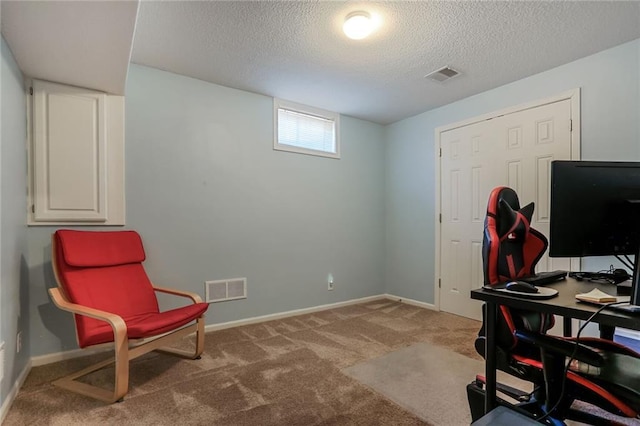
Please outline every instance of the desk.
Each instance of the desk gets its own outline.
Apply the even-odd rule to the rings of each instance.
[[[496,291],[477,289],[471,291],[471,299],[486,301],[486,342],[485,357],[486,379],[485,414],[495,408],[496,394],[496,338],[495,334],[498,306],[502,305],[514,308],[558,315],[565,318],[565,330],[567,330],[566,322],[572,318],[585,320],[598,310],[598,306],[576,302],[575,294],[588,292],[594,288],[598,288],[612,295],[615,291],[615,287],[610,285],[596,284],[585,281],[580,282],[568,277],[567,279],[559,282],[545,285],[545,287],[555,288],[559,292],[557,297],[545,300],[533,299],[528,299]],[[609,328],[620,327],[636,330],[640,330],[640,314],[632,315],[610,309],[604,309],[593,321]]]

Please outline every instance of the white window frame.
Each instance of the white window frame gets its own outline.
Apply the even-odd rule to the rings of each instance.
[[[273,111],[274,117],[274,134],[273,149],[277,150],[338,159],[340,158],[340,114],[333,112],[292,102],[274,98],[274,107]],[[278,128],[278,109],[285,109],[299,113],[324,119],[334,121],[335,152],[317,150],[279,143]]]

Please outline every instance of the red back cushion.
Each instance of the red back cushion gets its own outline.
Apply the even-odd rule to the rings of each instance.
[[[145,254],[141,239],[138,233],[134,231],[112,231],[108,232],[88,231],[58,230],[56,234],[66,264],[76,267],[88,267],[111,266],[134,263],[139,263],[145,260]]]
[[[160,312],[154,290],[141,263],[146,258],[140,237],[135,231],[114,231],[104,232],[60,230],[55,233],[56,248],[55,259],[61,283],[71,302],[116,314],[126,319],[133,316]],[[84,316],[76,315],[76,321],[79,343],[82,348],[92,334],[107,323]]]

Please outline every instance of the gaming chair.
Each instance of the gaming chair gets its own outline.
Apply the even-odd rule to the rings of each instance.
[[[513,404],[499,397],[497,404],[508,406],[535,419],[545,418],[548,424],[564,424],[561,420],[570,419],[598,425],[617,424],[598,415],[572,408],[574,400],[587,402],[616,415],[639,419],[640,407],[640,355],[628,348],[605,339],[581,338],[578,350],[574,339],[550,336],[545,333],[555,324],[553,315],[499,306],[498,311],[496,341],[497,346],[496,361],[498,369],[533,384],[533,392],[526,392],[498,383],[497,391],[519,402]],[[534,274],[536,265],[547,249],[548,243],[545,236],[530,226],[534,208],[533,202],[521,208],[516,191],[506,187],[497,187],[490,194],[484,228],[483,251],[484,284],[492,286]],[[466,386],[473,422],[484,415],[484,376],[478,375],[475,381]],[[474,345],[478,353],[485,357],[485,330],[486,308],[483,304],[483,324]],[[564,393],[559,385],[564,379],[564,363],[572,354],[575,358],[566,376]]]

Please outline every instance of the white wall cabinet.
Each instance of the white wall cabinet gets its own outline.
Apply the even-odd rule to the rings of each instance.
[[[28,221],[29,225],[124,225],[124,98],[90,90],[37,80],[32,80],[29,103],[31,113],[29,167],[29,198],[30,204]]]

